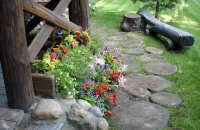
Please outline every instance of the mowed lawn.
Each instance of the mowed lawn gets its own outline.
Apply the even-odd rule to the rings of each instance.
[[[180,15],[185,16],[181,19],[174,21],[176,22],[172,24],[175,26],[191,33],[195,36],[195,42],[192,48],[183,50],[179,52],[171,52],[167,51],[163,45],[158,41],[156,39],[149,36],[145,36],[144,41],[147,46],[152,46],[162,48],[165,50],[164,55],[167,59],[169,63],[175,64],[178,68],[178,72],[175,74],[170,76],[166,76],[166,78],[173,82],[173,87],[166,90],[178,95],[182,98],[183,102],[181,108],[168,108],[171,114],[171,117],[167,127],[172,128],[177,128],[187,130],[200,130],[200,0],[188,0],[188,6],[184,8]],[[123,13],[128,12],[136,12],[141,6],[142,8],[142,3],[136,2],[138,3],[133,4],[131,0],[100,0],[97,6],[96,10],[95,15],[92,16],[92,21],[100,24],[108,28],[114,28],[119,29],[120,23],[122,19]],[[170,16],[170,12],[168,15],[165,11],[165,16]]]

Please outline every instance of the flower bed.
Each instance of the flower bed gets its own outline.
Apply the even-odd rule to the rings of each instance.
[[[122,85],[123,85],[123,79],[122,74],[123,70],[123,66],[120,54],[114,55],[106,48],[100,51],[95,55],[94,55],[97,51],[97,44],[95,38],[90,38],[87,32],[71,34],[61,33],[60,29],[57,35],[61,35],[60,44],[56,44],[49,48],[41,60],[35,60],[33,64],[34,67],[38,72],[50,75],[54,75],[56,78],[56,89],[59,94],[63,97],[80,99],[84,99],[90,103],[94,106],[98,106],[104,114],[108,115],[112,115],[112,106],[117,104],[117,98],[116,89]]]

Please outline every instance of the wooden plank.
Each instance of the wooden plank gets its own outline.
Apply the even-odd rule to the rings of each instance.
[[[55,85],[55,80],[54,76],[50,75],[51,76],[47,75],[34,73],[33,72],[32,77],[34,89],[36,95],[41,95],[47,97],[55,98],[56,94]]]
[[[53,27],[47,24],[44,24],[44,25],[40,31],[38,33],[28,48],[30,59],[31,63],[33,61],[41,49],[42,47],[45,43],[53,30]],[[55,13],[61,15],[68,6],[71,0],[62,0],[58,3],[57,7],[54,10]]]
[[[42,20],[43,19],[37,16],[34,16],[28,23],[26,27],[26,32],[27,34],[35,28]],[[54,10],[56,6],[56,4],[57,6],[60,0],[52,0],[46,4],[45,7],[51,10]]]
[[[29,58],[28,54],[27,41],[26,43],[25,31],[23,11],[23,4],[22,0],[0,0],[0,21],[1,25],[0,30],[0,56],[3,73],[5,86],[6,86],[6,90],[8,101],[8,106],[14,108],[19,108],[28,111],[34,102],[35,98],[33,89],[33,85],[31,75],[31,67]]]
[[[24,5],[23,3],[24,10],[25,10],[31,13],[40,17],[45,20],[51,24],[55,25],[65,30],[74,31],[72,32],[80,31],[81,33],[82,29],[80,26],[79,26],[69,21],[68,21],[60,16],[58,15],[54,12],[46,8],[41,5],[40,5],[37,3],[31,2],[33,1],[24,0]]]

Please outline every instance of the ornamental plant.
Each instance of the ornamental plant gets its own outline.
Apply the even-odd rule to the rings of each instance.
[[[112,107],[117,104],[117,95],[116,90],[123,81],[122,78],[122,64],[120,55],[114,55],[106,48],[99,53],[101,54],[93,56],[93,50],[96,44],[94,42],[90,42],[90,38],[87,32],[81,33],[77,32],[75,33],[64,36],[60,43],[55,45],[46,52],[41,60],[35,60],[33,65],[37,70],[38,72],[55,76],[56,80],[56,89],[59,94],[64,97],[82,99],[86,100],[94,106],[98,106],[105,115],[112,115]],[[64,35],[60,32],[59,33],[60,35]]]

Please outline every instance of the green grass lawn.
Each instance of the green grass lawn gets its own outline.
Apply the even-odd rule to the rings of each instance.
[[[171,52],[167,51],[161,43],[155,39],[147,35],[144,39],[145,44],[148,46],[153,46],[165,49],[164,55],[168,60],[168,62],[177,65],[179,71],[173,75],[165,77],[173,82],[173,87],[167,90],[178,95],[182,98],[183,102],[182,106],[178,109],[170,108],[171,116],[168,127],[171,128],[178,128],[186,130],[199,130],[200,128],[200,68],[200,37],[199,39],[200,33],[200,0],[189,0],[188,3],[188,7],[184,8],[184,10],[180,13],[184,16],[181,20],[177,20],[172,24],[175,26],[191,33],[195,36],[195,41],[194,46],[190,48],[179,52]],[[122,19],[123,13],[128,12],[135,12],[143,5],[138,2],[133,4],[131,0],[100,0],[96,9],[95,15],[92,16],[92,21],[100,24],[108,28],[114,28],[118,29],[120,25]],[[164,11],[166,17],[170,16]]]

